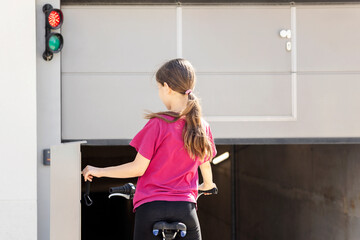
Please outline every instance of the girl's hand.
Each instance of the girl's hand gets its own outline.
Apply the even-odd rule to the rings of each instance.
[[[198,190],[200,190],[205,191],[210,190],[217,187],[215,183],[207,184],[203,183],[198,186]],[[210,193],[204,193],[204,195],[210,195]]]
[[[97,177],[101,177],[100,172],[100,168],[95,167],[88,165],[82,170],[83,177],[84,175],[84,180],[87,181],[89,180],[91,183],[94,176]]]

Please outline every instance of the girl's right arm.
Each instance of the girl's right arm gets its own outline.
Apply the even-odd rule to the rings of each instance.
[[[85,181],[92,181],[93,177],[99,177],[122,178],[129,178],[142,176],[145,172],[150,162],[151,161],[144,157],[139,153],[137,153],[135,160],[131,162],[116,166],[107,167],[103,168],[95,167],[88,165],[83,169],[82,173]]]
[[[199,190],[203,190],[204,191],[209,190],[217,186],[213,183],[213,179],[211,167],[210,161],[208,161],[200,165],[200,168],[203,179],[203,183],[200,185],[199,186]]]

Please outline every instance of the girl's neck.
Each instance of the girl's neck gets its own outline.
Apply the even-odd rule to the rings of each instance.
[[[186,108],[188,96],[186,95],[181,95],[175,98],[174,99],[170,105],[170,109],[168,110],[175,112],[180,113]]]

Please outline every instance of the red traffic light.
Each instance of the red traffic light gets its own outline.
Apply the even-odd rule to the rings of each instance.
[[[61,23],[62,19],[61,15],[60,17],[61,12],[56,10],[53,10],[49,13],[48,18],[48,22],[50,26],[54,29],[58,27]]]
[[[61,10],[59,9],[53,9],[45,11],[45,15],[47,20],[47,27],[51,28],[52,29],[56,29],[60,28],[63,22],[63,15]]]
[[[59,9],[55,9],[49,4],[45,4],[43,7],[43,11],[45,15],[45,50],[43,54],[43,58],[44,60],[49,61],[53,58],[53,53],[57,53],[60,52],[63,46],[63,42],[64,42],[62,35],[59,33],[52,33],[52,31],[50,30],[58,29],[62,26],[63,20],[63,14],[61,10]]]

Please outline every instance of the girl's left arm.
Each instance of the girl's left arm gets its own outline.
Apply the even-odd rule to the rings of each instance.
[[[142,176],[145,172],[148,166],[149,166],[150,160],[146,158],[139,153],[137,153],[136,158],[131,162],[116,166],[101,168],[95,167],[88,165],[83,169],[82,173],[85,181],[89,180],[91,182],[93,177],[98,177],[121,178],[130,178]]]

